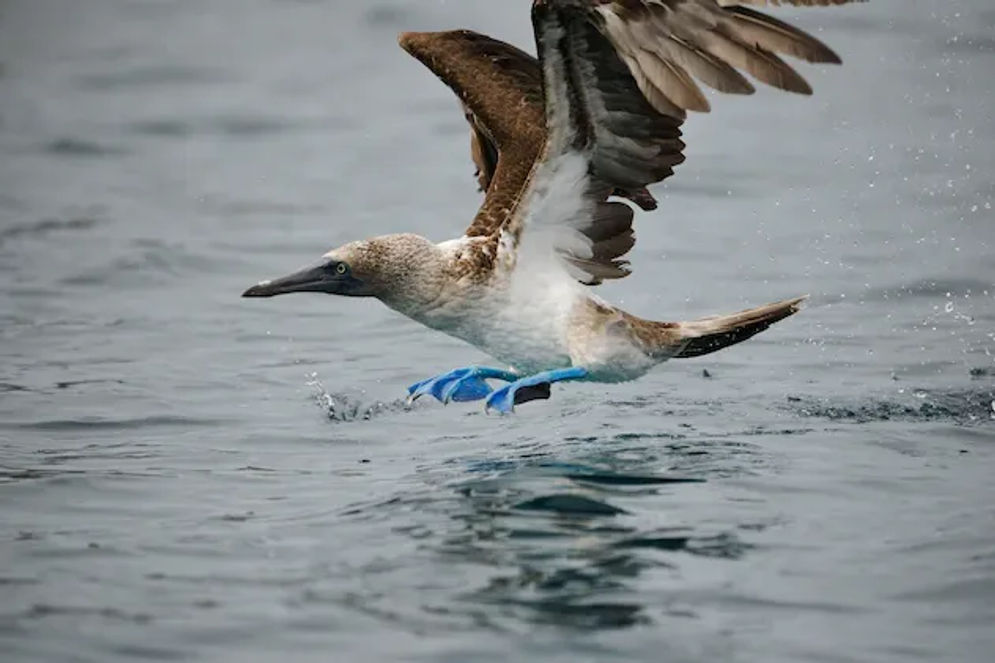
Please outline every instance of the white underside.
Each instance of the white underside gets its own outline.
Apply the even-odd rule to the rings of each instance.
[[[570,315],[577,300],[576,294],[563,288],[539,287],[526,288],[524,283],[512,283],[494,288],[490,288],[471,299],[466,313],[453,328],[441,330],[465,340],[493,357],[523,373],[530,373],[573,365],[569,341],[569,325]]]
[[[576,229],[590,212],[582,197],[587,185],[587,160],[577,153],[564,155],[545,164],[532,183],[521,239],[515,247],[507,235],[501,238],[495,271],[486,285],[451,283],[434,308],[411,316],[423,324],[462,339],[523,374],[580,365],[589,370],[589,380],[616,382],[643,376],[658,361],[641,352],[618,326],[593,325],[585,318],[590,289],[578,283],[556,251],[568,246],[573,254],[582,256],[590,241]],[[447,254],[455,258],[474,239],[463,238],[438,245]]]
[[[514,282],[503,287],[489,287],[459,301],[459,305],[448,305],[416,318],[419,322],[467,342],[523,375],[559,368],[582,366],[588,370],[592,381],[616,382],[634,379],[644,374],[658,362],[636,348],[628,337],[609,328],[598,332],[582,333],[578,331],[578,313],[583,314],[586,294],[570,288],[530,286]]]

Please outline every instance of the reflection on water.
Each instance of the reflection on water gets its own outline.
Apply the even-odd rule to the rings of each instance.
[[[343,514],[348,518],[389,517],[390,509],[409,514],[412,507],[446,515],[442,529],[414,525],[397,529],[414,538],[422,549],[437,555],[442,566],[469,565],[491,569],[481,586],[459,590],[453,598],[471,610],[485,609],[488,621],[546,624],[582,630],[649,624],[661,607],[658,596],[649,607],[639,585],[646,571],[678,574],[682,555],[735,560],[747,553],[751,546],[740,539],[736,529],[757,530],[754,522],[728,528],[709,526],[641,526],[631,504],[641,510],[665,503],[684,488],[703,484],[710,472],[702,469],[700,457],[715,456],[714,465],[738,466],[735,456],[746,446],[705,443],[674,445],[664,453],[674,473],[653,475],[639,473],[641,448],[624,443],[611,453],[567,463],[528,459],[473,462],[466,468],[471,477],[446,485],[447,496],[400,494],[386,501],[349,507]],[[684,610],[675,608],[674,615],[684,617]]]

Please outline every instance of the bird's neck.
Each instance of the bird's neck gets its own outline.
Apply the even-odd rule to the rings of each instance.
[[[382,277],[383,284],[376,296],[387,306],[411,318],[419,320],[440,304],[448,285],[449,265],[448,256],[436,245],[427,241],[417,249],[393,256],[389,263],[383,266]]]

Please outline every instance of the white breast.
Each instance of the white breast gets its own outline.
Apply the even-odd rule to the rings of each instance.
[[[569,315],[577,296],[573,289],[564,290],[544,284],[535,284],[530,287],[515,283],[497,287],[476,287],[450,300],[419,320],[423,324],[461,339],[479,348],[496,359],[524,373],[536,372],[571,365],[568,343]]]

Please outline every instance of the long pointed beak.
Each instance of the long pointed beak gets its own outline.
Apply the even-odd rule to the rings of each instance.
[[[325,264],[325,262],[317,265],[307,267],[289,275],[279,278],[261,282],[249,288],[243,293],[241,297],[270,297],[283,294],[297,292],[312,292],[333,293],[337,291],[339,284],[339,280],[334,273],[330,273]]]

